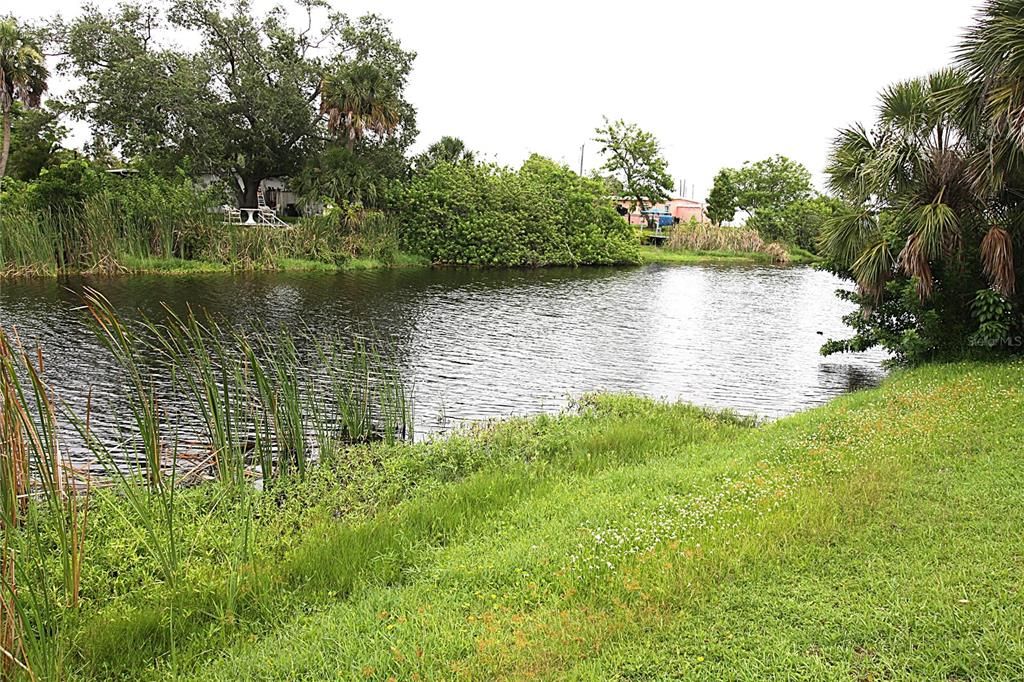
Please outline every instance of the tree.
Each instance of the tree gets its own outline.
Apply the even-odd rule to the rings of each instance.
[[[433,143],[422,153],[414,159],[413,166],[417,172],[423,172],[441,163],[457,164],[462,163],[475,163],[475,153],[467,148],[464,142],[460,138],[449,136],[442,136],[438,141]]]
[[[779,155],[753,163],[748,162],[739,168],[724,168],[716,176],[707,200],[709,217],[717,224],[733,220],[738,210],[747,213],[747,225],[756,229],[765,240],[797,243],[797,234],[807,228],[790,221],[809,215],[792,207],[814,200],[816,195],[812,185],[810,172],[802,164]]]
[[[338,205],[359,204],[366,208],[384,208],[391,189],[407,176],[407,161],[400,151],[391,146],[367,147],[351,151],[344,144],[331,144],[326,147],[322,153],[310,159],[306,166],[291,179],[290,186],[308,204],[319,205],[325,198]]]
[[[606,157],[602,168],[620,180],[629,196],[634,199],[642,211],[650,204],[667,199],[672,186],[672,180],[667,171],[667,164],[662,155],[658,141],[651,133],[644,131],[634,124],[627,124],[622,119],[610,123],[605,117],[605,125],[596,129],[595,141],[601,145],[600,153]]]
[[[728,168],[722,168],[715,177],[712,188],[706,201],[706,208],[708,216],[716,226],[733,220],[738,206],[737,189],[735,177],[736,171]]]
[[[43,95],[47,88],[48,73],[42,52],[35,38],[23,27],[19,27],[13,18],[0,19],[0,117],[2,117],[2,147],[0,147],[0,181],[5,176],[10,152],[12,116],[12,112],[15,102],[20,102],[28,108],[36,108],[40,106]]]
[[[747,163],[737,171],[736,177],[738,209],[752,216],[758,210],[766,207],[781,210],[795,202],[812,198],[814,194],[810,173],[805,166],[782,155],[775,156],[753,163]]]
[[[623,197],[626,193],[626,188],[617,176],[606,173],[601,173],[599,170],[595,169],[591,171],[589,178],[601,182],[604,188],[606,196],[617,198]]]
[[[785,240],[796,246],[811,252],[817,252],[819,238],[826,221],[842,206],[842,202],[827,196],[822,195],[809,199],[802,199],[794,202],[787,206],[782,213],[780,222],[784,227]]]
[[[36,178],[40,172],[53,158],[60,148],[61,143],[66,134],[66,129],[60,124],[58,116],[55,112],[44,109],[29,109],[15,105],[12,111],[12,127],[9,159],[7,169],[8,176],[24,181],[30,181]]]
[[[967,160],[975,143],[958,129],[952,112],[943,105],[937,95],[957,86],[963,74],[949,69],[927,77],[896,83],[882,92],[877,125],[871,132],[859,124],[840,131],[833,145],[826,173],[831,190],[847,201],[847,207],[828,221],[823,237],[825,249],[836,265],[847,268],[864,291],[878,297],[884,293],[884,285],[898,270],[914,279],[921,300],[929,298],[934,288],[933,264],[951,258],[964,246],[964,228],[987,224],[984,216],[977,212],[984,198],[978,195],[969,173]]]
[[[830,269],[857,282],[858,319],[851,321],[858,333],[853,339],[830,344],[825,350],[842,350],[882,343],[900,356],[920,360],[936,353],[962,352],[980,332],[989,337],[995,327],[1002,329],[997,342],[1005,345],[1011,329],[1022,323],[1011,302],[1019,286],[1013,246],[1024,223],[1024,176],[1019,160],[1024,152],[1017,124],[1009,125],[1005,117],[1018,110],[1012,102],[1024,84],[1024,67],[993,63],[991,52],[1008,49],[1019,40],[1024,2],[990,2],[960,49],[961,68],[944,69],[927,77],[894,84],[881,93],[878,119],[870,130],[859,124],[840,131],[832,147],[827,172],[830,188],[847,203],[825,222],[822,244]],[[989,310],[1009,311],[1003,320],[990,320]],[[1007,41],[1006,28],[1012,27],[1016,37]]]
[[[780,212],[794,202],[810,199],[815,195],[809,171],[801,164],[781,155],[777,155],[754,163],[748,162],[739,168],[724,168],[716,176],[708,201],[709,215],[712,211],[721,219],[715,222],[732,220],[738,210],[745,212],[750,219],[759,211],[770,210]]]
[[[359,111],[337,109],[333,123],[351,137],[350,147],[386,128],[398,133],[415,132],[414,111],[401,97],[414,54],[402,50],[386,22],[371,14],[353,22],[321,0],[294,0],[306,19],[298,29],[288,23],[289,12],[281,6],[257,13],[246,0],[239,0],[227,8],[218,0],[165,0],[161,5],[145,7],[122,5],[108,15],[90,6],[62,32],[68,57],[63,67],[84,84],[71,93],[66,104],[77,117],[89,121],[98,136],[117,141],[119,151],[128,156],[144,156],[165,167],[185,166],[197,173],[212,173],[227,180],[241,205],[254,206],[260,181],[272,176],[287,177],[296,173],[327,144],[327,122],[339,101],[331,95],[359,91],[362,98]],[[388,94],[388,115],[376,110],[366,113],[366,91]],[[199,47],[189,52],[176,47],[175,38],[186,31],[198,37]]]
[[[344,139],[349,152],[353,152],[356,142],[361,141],[368,133],[387,138],[399,127],[401,121],[400,98],[394,84],[385,77],[379,69],[368,63],[357,63],[348,66],[336,74],[329,76],[323,81],[321,99],[321,112],[328,115],[327,125],[329,130]]]

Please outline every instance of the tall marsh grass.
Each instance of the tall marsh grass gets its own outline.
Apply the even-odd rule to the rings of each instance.
[[[172,197],[156,198],[125,196],[108,191],[91,196],[75,209],[34,208],[25,202],[0,204],[0,276],[47,275],[62,273],[115,274],[132,270],[136,264],[160,260],[197,260],[215,263],[242,271],[274,268],[282,259],[304,259],[336,264],[351,258],[369,258],[392,263],[398,250],[396,221],[378,212],[363,212],[340,218],[334,215],[305,219],[291,227],[245,226],[224,225],[220,215],[209,210],[209,201],[203,194],[190,191],[174,191]]]
[[[775,242],[766,243],[754,229],[742,227],[724,227],[692,221],[677,226],[671,231],[665,247],[675,251],[725,252],[738,253],[756,253],[765,254],[774,262],[787,262],[789,258],[785,247]]]
[[[114,195],[102,193],[90,198],[76,210],[32,209],[26,206],[4,206],[0,212],[0,275],[49,274],[64,272],[83,272],[107,274],[124,270],[125,260],[148,258],[172,258],[191,259],[205,253],[215,236],[220,218],[209,213],[201,201],[173,204],[165,202],[142,208],[127,206]]]
[[[97,334],[123,371],[122,391],[129,407],[117,429],[129,438],[106,440],[93,430],[91,408],[78,415],[48,386],[42,351],[25,349],[15,335],[0,329],[0,527],[3,531],[0,577],[0,679],[62,679],[69,654],[67,630],[79,603],[91,495],[66,457],[59,421],[68,420],[94,459],[103,465],[118,497],[114,507],[156,565],[161,580],[173,595],[188,550],[178,527],[177,488],[213,476],[235,503],[238,539],[228,559],[223,619],[233,621],[248,568],[253,516],[249,482],[303,478],[316,461],[337,457],[347,444],[377,440],[396,441],[411,436],[411,410],[405,388],[383,349],[372,343],[313,338],[296,339],[286,331],[249,333],[221,327],[216,321],[190,311],[179,315],[167,309],[164,319],[131,324],[122,321],[101,293],[88,289],[84,293],[85,308]],[[183,453],[178,421],[165,406],[157,386],[173,389],[202,422],[201,452]],[[167,604],[171,661],[174,665],[174,601]],[[138,454],[125,463],[124,448]]]
[[[44,367],[41,353],[26,351],[16,339],[0,329],[0,497],[3,501],[0,527],[4,532],[0,568],[0,670],[5,680],[25,671],[30,678],[61,678],[63,665],[62,639],[52,640],[65,629],[68,613],[79,607],[82,569],[85,556],[89,496],[82,491],[62,453],[57,433],[57,411],[54,396],[43,380]]]

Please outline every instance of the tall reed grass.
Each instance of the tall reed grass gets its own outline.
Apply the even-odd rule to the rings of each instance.
[[[736,253],[756,253],[765,254],[774,262],[787,262],[789,258],[785,247],[775,242],[766,243],[755,229],[740,227],[724,227],[693,221],[676,226],[672,229],[666,244],[666,248],[677,251],[731,252]]]
[[[162,356],[166,364],[173,368],[175,382],[183,388],[193,412],[199,415],[217,478],[240,484],[253,466],[265,481],[304,475],[313,459],[331,454],[349,443],[409,438],[412,434],[411,404],[404,385],[387,352],[377,343],[357,339],[352,341],[320,337],[308,330],[248,333],[223,329],[216,321],[189,311],[182,316],[167,308],[163,321],[145,321],[149,348]],[[109,305],[95,291],[89,291],[92,306],[110,316]]]
[[[148,258],[195,258],[209,249],[215,237],[219,221],[217,216],[209,213],[202,202],[178,203],[163,202],[144,206],[126,206],[115,194],[99,193],[74,210],[34,209],[27,206],[4,206],[0,212],[0,275],[39,274],[66,272],[112,273],[125,270],[125,260]]]
[[[223,225],[219,214],[210,212],[207,199],[201,194],[179,191],[164,199],[129,198],[107,190],[86,199],[83,205],[72,210],[36,209],[23,203],[0,205],[0,276],[40,275],[64,273],[115,274],[131,270],[136,263],[162,259],[201,260],[243,270],[274,268],[281,259],[301,259],[335,263],[356,257],[374,258],[383,262],[393,262],[398,249],[396,221],[378,212],[361,213],[342,220],[333,215],[303,220],[291,228]]]
[[[104,466],[120,500],[116,507],[124,522],[136,528],[143,547],[155,562],[170,596],[179,582],[186,550],[177,525],[177,487],[208,468],[238,503],[238,542],[229,559],[222,618],[233,621],[248,561],[252,520],[249,481],[300,478],[318,461],[336,456],[349,443],[382,439],[393,441],[411,436],[411,407],[404,387],[385,350],[372,342],[304,337],[283,331],[250,333],[222,328],[216,321],[189,311],[181,315],[168,310],[164,319],[125,324],[101,293],[87,288],[83,298],[97,335],[124,371],[123,394],[130,407],[118,430],[129,435],[127,442],[108,442],[93,431],[91,407],[81,416],[60,400],[45,380],[46,370],[41,351],[27,351],[16,337],[0,329],[0,526],[4,532],[0,562],[0,659],[1,678],[61,679],[68,656],[66,631],[79,604],[82,572],[85,565],[90,495],[65,457],[58,421],[69,420],[94,458]],[[202,422],[204,452],[183,456],[176,424],[164,408],[156,386],[172,386]],[[168,603],[171,662],[175,661],[174,604]],[[126,446],[139,456],[126,464],[121,454]]]
[[[28,353],[17,340],[0,329],[0,497],[3,501],[0,523],[4,534],[0,570],[0,667],[5,679],[23,671],[31,678],[61,678],[63,662],[62,639],[52,637],[65,629],[69,610],[78,609],[89,505],[89,500],[72,476],[70,464],[63,458],[57,434],[57,412],[53,395],[43,380],[44,367],[41,353]],[[56,570],[52,557],[57,554]]]

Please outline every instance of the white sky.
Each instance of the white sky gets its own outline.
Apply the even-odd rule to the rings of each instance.
[[[584,170],[600,166],[592,131],[605,115],[637,123],[659,137],[674,177],[696,187],[698,199],[705,196],[717,169],[781,153],[806,164],[819,183],[833,131],[854,121],[871,121],[877,92],[890,82],[927,73],[950,63],[953,46],[982,0],[652,0],[569,2],[534,0],[507,2],[436,0],[332,0],[335,7],[355,16],[371,10],[393,20],[393,28],[405,47],[418,52],[407,95],[418,110],[419,149],[445,134],[458,136],[492,160],[515,165],[535,151],[578,168],[581,143],[585,145]],[[30,18],[77,11],[77,1],[39,0],[13,8],[11,0],[0,0],[0,12]]]

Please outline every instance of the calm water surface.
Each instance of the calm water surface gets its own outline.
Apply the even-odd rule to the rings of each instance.
[[[848,334],[840,318],[852,307],[833,296],[842,283],[829,274],[805,267],[653,266],[625,269],[555,269],[535,271],[402,270],[317,274],[202,275],[189,277],[144,276],[93,280],[0,281],[0,326],[16,326],[23,340],[40,343],[48,360],[48,378],[70,404],[82,404],[92,386],[94,413],[101,415],[116,373],[109,355],[97,344],[85,322],[77,294],[83,283],[99,288],[125,316],[161,316],[160,301],[181,312],[189,304],[238,325],[305,326],[324,334],[386,337],[394,348],[404,379],[413,388],[416,430],[421,437],[465,421],[557,410],[571,397],[595,390],[629,391],[773,418],[820,404],[839,394],[876,383],[883,375],[880,353],[820,357],[818,350],[825,339]],[[112,401],[106,412],[124,409]]]

